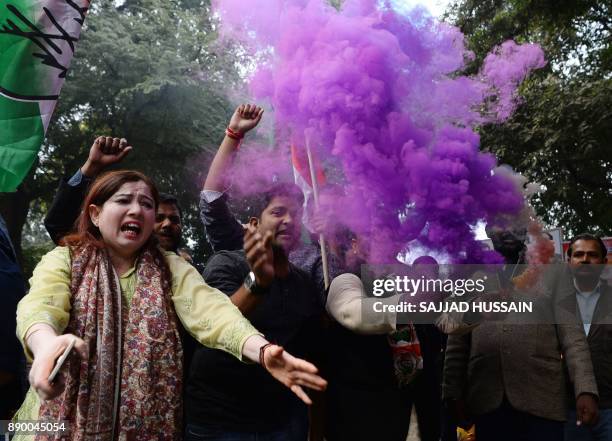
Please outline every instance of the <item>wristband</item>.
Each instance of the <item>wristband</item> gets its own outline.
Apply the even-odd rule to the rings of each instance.
[[[225,134],[229,137],[231,138],[239,141],[243,139],[244,138],[244,134],[240,132],[232,130],[229,126],[228,126],[225,131]]]
[[[269,347],[273,345],[273,343],[266,343],[268,344],[264,344],[260,349],[259,354],[259,360],[260,364],[263,368],[267,370],[267,367],[266,367],[264,355],[265,355],[265,350]]]

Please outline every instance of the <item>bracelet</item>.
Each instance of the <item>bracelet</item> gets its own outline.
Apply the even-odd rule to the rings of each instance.
[[[264,353],[265,355],[265,350],[269,347],[273,345],[273,343],[267,343],[262,346],[259,351],[259,361],[263,368],[267,370],[267,368],[265,362]]]
[[[243,139],[244,138],[244,134],[240,132],[232,130],[229,126],[228,126],[225,131],[225,134],[229,137],[231,138],[239,141]]]

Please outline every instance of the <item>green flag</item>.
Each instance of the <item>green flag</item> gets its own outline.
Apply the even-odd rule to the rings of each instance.
[[[90,0],[0,0],[0,191],[14,191],[29,171],[41,145],[74,52]]]

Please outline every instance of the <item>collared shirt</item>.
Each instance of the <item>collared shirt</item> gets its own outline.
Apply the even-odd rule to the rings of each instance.
[[[601,283],[599,283],[593,291],[588,292],[584,291],[580,291],[574,279],[574,285],[576,289],[576,297],[578,304],[585,333],[588,336],[594,313],[598,301],[600,297],[600,289]]]

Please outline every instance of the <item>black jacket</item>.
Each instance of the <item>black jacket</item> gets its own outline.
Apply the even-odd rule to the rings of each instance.
[[[54,243],[58,244],[61,239],[72,230],[77,220],[81,210],[81,207],[89,189],[92,179],[82,175],[81,182],[75,186],[68,185],[68,179],[62,179],[60,183],[52,204],[48,211],[44,221],[45,226]]]
[[[285,424],[296,400],[292,393],[257,364],[243,363],[227,353],[199,345],[196,350],[190,369],[185,391],[185,407],[187,422],[198,425],[236,431],[262,431],[275,430]],[[313,293],[314,287],[307,274],[291,264],[289,275],[284,279],[275,279],[268,293],[264,294],[260,303],[246,316],[257,329],[270,341],[282,346],[293,355],[309,359],[314,347],[320,340],[318,334],[318,320],[321,310]],[[249,270],[244,251],[223,251],[214,255],[209,261],[203,274],[207,284],[231,296],[242,284]]]

